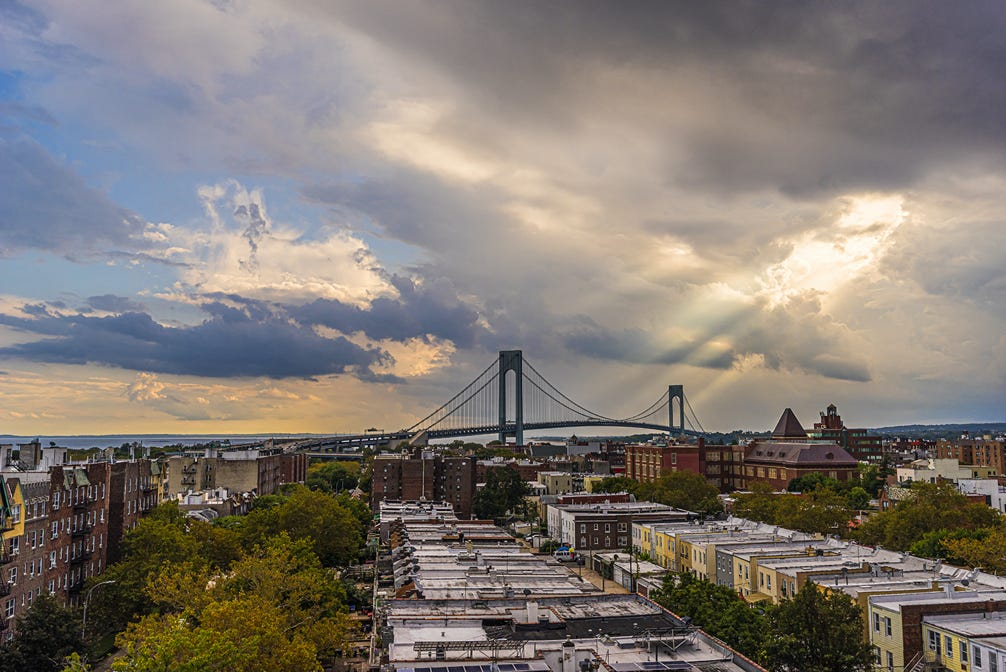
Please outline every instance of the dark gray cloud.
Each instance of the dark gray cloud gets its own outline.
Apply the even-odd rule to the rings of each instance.
[[[7,138],[0,136],[0,218],[0,254],[8,254],[15,250],[30,248],[80,256],[113,250],[133,250],[139,247],[137,236],[142,233],[145,224],[137,215],[121,207],[90,187],[77,175],[58,162],[39,143],[23,138]]]
[[[146,309],[143,304],[128,298],[110,294],[88,297],[86,301],[88,306],[97,310],[114,313],[135,312],[140,312]]]
[[[323,338],[310,329],[293,324],[280,316],[266,316],[257,312],[212,303],[204,306],[211,317],[198,325],[187,327],[168,327],[158,323],[145,313],[132,312],[108,317],[95,317],[34,312],[30,319],[0,314],[0,324],[45,338],[0,349],[0,357],[61,364],[95,364],[148,372],[221,378],[262,376],[275,378],[296,377],[307,378],[325,375],[350,373],[364,379],[380,379],[371,367],[390,362],[388,355],[380,350],[360,347],[341,337]]]
[[[508,125],[573,133],[601,115],[632,117],[613,93],[596,84],[595,72],[616,69],[627,82],[644,73],[650,83],[650,105],[669,109],[667,124],[650,126],[655,144],[684,142],[688,155],[666,166],[668,184],[721,192],[769,188],[802,197],[866,188],[881,189],[904,186],[947,163],[978,155],[1001,163],[1006,127],[1006,13],[999,1],[969,3],[966,9],[938,2],[762,3],[757,2],[667,3],[557,2],[524,4],[464,2],[412,3],[407,7],[369,2],[341,4],[337,16],[412,61],[424,62],[453,83],[455,100],[469,106],[466,112],[494,117]]]
[[[343,333],[364,332],[370,339],[401,341],[432,336],[449,340],[460,348],[476,347],[481,337],[488,333],[480,321],[477,309],[459,299],[457,291],[449,281],[441,278],[419,284],[404,276],[394,275],[389,279],[400,295],[395,298],[378,298],[372,301],[369,307],[363,308],[334,300],[320,299],[306,305],[289,309],[290,314],[301,323],[327,326]]]

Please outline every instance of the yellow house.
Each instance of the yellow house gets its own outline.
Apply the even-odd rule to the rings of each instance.
[[[902,670],[927,660],[958,672],[992,672],[981,668],[974,668],[966,661],[961,661],[960,648],[963,638],[976,637],[963,624],[989,618],[983,615],[1006,607],[1006,592],[946,591],[936,591],[872,596],[869,600],[868,627],[877,665],[881,669]],[[966,651],[965,657],[970,658],[972,651]],[[1002,627],[1001,620],[993,627]],[[951,637],[947,647],[946,635]],[[962,619],[954,624],[953,618]]]
[[[0,475],[0,493],[2,493],[2,500],[0,500],[0,515],[2,519],[0,526],[5,541],[18,538],[24,535],[24,498],[19,479],[5,479]]]
[[[969,672],[969,670],[984,670],[985,666],[979,663],[974,654],[974,641],[983,638],[1006,636],[1006,613],[992,611],[979,613],[930,616],[923,617],[922,628],[923,650],[926,660],[953,672]]]
[[[667,569],[675,570],[675,559],[676,537],[674,531],[655,529],[654,534],[655,539],[654,546],[654,552],[651,556],[656,564]]]
[[[640,553],[644,553],[653,558],[653,524],[647,523],[632,523],[632,535],[634,550]]]
[[[592,493],[594,487],[602,482],[606,477],[603,475],[589,475],[583,477],[583,485],[585,492]]]
[[[19,553],[19,546],[21,539],[24,535],[24,498],[19,479],[5,479],[0,475],[0,538],[2,538],[2,547],[0,547],[0,567],[7,560]],[[4,571],[0,576],[0,581],[8,581],[8,577]]]

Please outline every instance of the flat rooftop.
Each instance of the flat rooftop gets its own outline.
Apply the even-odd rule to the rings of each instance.
[[[993,612],[930,616],[923,616],[923,622],[967,637],[980,637],[1001,636],[1006,637],[1006,612]]]
[[[665,670],[692,670],[732,672],[755,672],[761,669],[656,604],[636,595],[596,595],[553,598],[484,600],[392,600],[386,603],[390,660],[398,672],[497,672],[481,668],[495,659],[519,667],[498,668],[502,672],[571,672],[563,663],[564,654],[571,649],[577,664],[572,670],[578,672],[580,661],[594,661],[615,672],[657,672]]]

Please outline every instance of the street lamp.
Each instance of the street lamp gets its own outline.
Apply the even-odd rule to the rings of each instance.
[[[87,609],[89,601],[94,590],[99,587],[105,585],[116,583],[116,580],[107,580],[96,584],[89,589],[84,600],[82,617],[81,640],[85,639]]]

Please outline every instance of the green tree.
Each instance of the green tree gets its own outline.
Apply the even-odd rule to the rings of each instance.
[[[849,490],[846,496],[847,503],[850,509],[859,510],[866,509],[869,505],[871,497],[867,490],[860,486],[855,486]]]
[[[767,635],[766,629],[767,621],[764,614],[748,606],[733,589],[700,579],[689,573],[665,576],[663,587],[652,597],[655,601],[676,614],[691,618],[694,624],[710,634],[719,638],[746,656],[756,661],[762,659]]]
[[[775,524],[780,500],[771,486],[766,483],[758,481],[752,484],[749,492],[735,494],[733,511],[736,515],[747,519],[771,524]]]
[[[891,510],[875,514],[854,532],[854,537],[860,542],[870,545],[881,545],[892,550],[905,551],[932,531],[944,529],[960,529],[975,530],[980,528],[1003,529],[1005,520],[1000,513],[982,503],[972,503],[950,484],[930,484],[921,483],[912,485],[910,498],[900,502]]]
[[[614,476],[605,478],[593,486],[592,491],[596,493],[612,493],[627,492],[635,495],[638,490],[641,483],[631,478],[623,476]]]
[[[821,488],[800,496],[785,495],[781,496],[781,505],[777,512],[776,523],[784,527],[810,533],[830,534],[846,532],[851,513],[847,507],[847,499],[829,488]]]
[[[717,488],[713,486],[701,475],[690,471],[666,471],[654,482],[641,484],[636,494],[650,501],[656,502],[706,515],[714,515],[724,511]]]
[[[305,484],[310,489],[322,490],[326,492],[340,492],[353,489],[358,485],[360,467],[356,464],[350,464],[331,461],[311,465],[308,469]]]
[[[240,531],[246,550],[265,543],[269,539],[285,531],[294,540],[309,539],[317,555],[326,566],[346,565],[358,558],[364,536],[360,520],[351,510],[342,505],[335,496],[298,485],[285,497],[274,497],[267,506],[257,507],[247,515]]]
[[[980,567],[986,571],[999,574],[1006,571],[1006,531],[1000,528],[975,530],[968,534],[964,531],[955,530],[949,533],[941,540],[947,559],[973,567]]]
[[[333,573],[322,566],[309,540],[293,541],[285,534],[278,535],[253,554],[236,561],[226,575],[212,575],[190,563],[167,566],[147,585],[147,593],[157,601],[161,612],[145,616],[116,638],[125,655],[113,664],[113,670],[179,670],[264,671],[322,670],[322,663],[344,644],[350,623],[345,614],[345,591]]]
[[[486,476],[486,482],[483,487],[476,492],[472,500],[473,510],[478,517],[486,519],[498,519],[504,517],[509,512],[522,513],[524,498],[529,493],[529,488],[526,482],[522,480],[517,470],[508,465],[488,470]]]
[[[167,502],[155,508],[150,515],[125,534],[122,544],[123,557],[120,561],[109,566],[102,576],[91,579],[89,586],[104,581],[114,581],[94,593],[88,612],[94,623],[102,623],[113,629],[121,629],[135,615],[150,613],[155,606],[145,593],[147,583],[164,565],[188,561],[208,565],[208,560],[201,554],[204,550],[197,539],[188,533],[190,524],[197,522],[186,519],[175,502]]]
[[[839,592],[825,592],[809,581],[793,598],[769,609],[768,620],[770,635],[767,639],[765,660],[769,668],[777,672],[864,672],[873,668],[872,648],[863,638],[863,624],[860,610],[849,596]]]
[[[813,491],[821,487],[827,487],[833,490],[839,489],[839,481],[834,478],[825,477],[821,472],[813,472],[793,479],[788,483],[787,490],[790,492],[799,492],[801,493]]]
[[[33,672],[55,672],[62,669],[68,656],[84,649],[80,634],[81,623],[79,612],[62,606],[54,596],[45,593],[36,597],[28,610],[17,618],[14,638],[0,647],[0,672],[9,672],[29,670]]]

